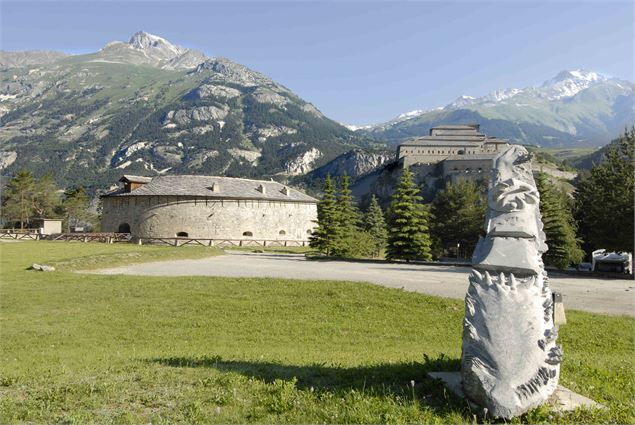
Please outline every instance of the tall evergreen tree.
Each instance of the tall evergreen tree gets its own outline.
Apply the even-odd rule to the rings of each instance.
[[[476,182],[469,180],[459,179],[455,184],[449,183],[444,190],[438,192],[432,203],[431,214],[434,218],[430,226],[430,232],[436,244],[444,250],[460,245],[464,252],[472,252],[483,229],[485,219],[486,203]]]
[[[30,171],[24,170],[20,170],[9,182],[3,194],[2,207],[2,216],[6,221],[20,222],[20,228],[24,229],[29,222],[33,215],[35,182],[33,176]]]
[[[579,242],[576,238],[575,226],[572,213],[568,206],[565,198],[566,194],[562,193],[550,182],[545,174],[541,172],[538,175],[536,181],[537,187],[540,194],[540,210],[542,217],[548,250],[543,256],[545,264],[554,266],[563,269],[570,265],[580,263],[584,257],[584,253],[580,247]]]
[[[588,175],[580,180],[575,196],[576,212],[582,239],[589,244],[592,250],[604,248],[610,251],[622,251],[633,252],[634,217],[635,173],[634,155],[635,145],[635,127],[625,131],[624,135],[609,145],[601,162],[593,166]]]
[[[350,189],[350,178],[346,173],[342,176],[339,193],[337,200],[339,230],[342,235],[352,233],[359,230],[360,218],[360,212],[356,205]]]
[[[89,205],[89,199],[83,187],[79,187],[67,190],[64,195],[63,206],[67,230],[69,233],[71,225],[76,225],[90,218],[90,215],[88,211]]]
[[[329,255],[332,254],[338,235],[339,217],[339,209],[337,203],[336,192],[330,174],[325,178],[324,194],[322,199],[317,206],[317,222],[318,226],[314,230],[310,238],[309,246]]]
[[[422,198],[419,194],[419,190],[414,183],[412,174],[409,169],[404,168],[398,187],[392,198],[388,224],[388,235],[387,258],[391,260],[395,259],[414,260],[431,260],[431,244],[428,227],[428,209],[420,203]]]
[[[35,181],[34,188],[33,208],[35,217],[46,217],[50,218],[56,215],[55,210],[59,205],[60,200],[57,187],[51,174],[48,174]]]
[[[388,234],[384,217],[382,210],[374,194],[371,198],[370,204],[367,212],[365,216],[365,229],[371,236],[374,243],[373,252],[373,256],[377,257],[385,247]]]

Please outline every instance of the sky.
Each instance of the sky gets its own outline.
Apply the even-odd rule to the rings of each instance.
[[[494,1],[328,1],[149,1],[16,1],[0,0],[0,47],[4,50],[55,50],[78,54],[94,52],[112,40],[127,40],[140,29],[161,36],[173,43],[199,50],[210,56],[223,56],[263,73],[315,105],[329,117],[343,123],[359,125],[384,122],[404,112],[446,105],[461,95],[481,96],[495,89],[538,85],[563,70],[586,69],[634,81],[635,2],[627,0]]]

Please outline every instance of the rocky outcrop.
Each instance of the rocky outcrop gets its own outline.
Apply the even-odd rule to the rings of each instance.
[[[217,121],[221,120],[227,116],[229,110],[225,105],[221,108],[214,106],[202,106],[193,108],[167,112],[162,123],[164,126],[168,126],[173,123],[180,125],[186,125],[191,123],[191,121]]]
[[[230,155],[237,159],[242,159],[248,162],[253,165],[257,164],[258,159],[262,156],[261,152],[242,149],[232,148],[227,150]]]
[[[259,73],[225,58],[213,58],[202,63],[197,66],[193,73],[204,73],[212,71],[211,80],[218,81],[227,82],[241,85],[246,87],[265,86],[273,84],[271,80]]]
[[[3,169],[9,166],[15,162],[17,158],[17,153],[13,151],[9,151],[7,152],[0,152],[0,169]]]
[[[204,99],[212,97],[223,98],[229,99],[240,96],[241,92],[234,88],[221,85],[204,84],[192,91],[190,95],[196,99]]]
[[[301,175],[306,173],[312,170],[313,164],[323,155],[317,148],[312,148],[305,152],[296,158],[289,161],[285,164],[285,170],[286,174],[291,175]]]
[[[392,159],[395,155],[386,152],[374,153],[364,151],[357,149],[348,152],[337,157],[328,163],[316,169],[311,173],[313,177],[324,178],[328,173],[332,176],[341,176],[346,174],[353,178],[357,178],[367,174],[379,168],[388,161]]]
[[[252,95],[258,102],[263,103],[268,103],[273,104],[279,106],[284,106],[289,100],[285,97],[277,93],[270,89],[266,88],[259,88],[254,91]]]
[[[257,141],[262,143],[266,141],[271,138],[277,137],[284,134],[296,134],[298,130],[284,126],[266,126],[268,127],[258,128],[251,131],[251,134],[256,137]]]

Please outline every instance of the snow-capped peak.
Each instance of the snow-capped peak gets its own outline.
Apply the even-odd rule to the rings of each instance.
[[[544,82],[543,87],[552,85],[557,84],[564,81],[573,80],[580,82],[588,82],[605,81],[606,77],[596,72],[579,69],[577,70],[565,70],[560,72],[553,78]]]
[[[398,115],[397,120],[410,118],[413,117],[420,115],[428,111],[426,110],[415,110],[411,111]]]
[[[544,82],[542,88],[549,99],[557,99],[565,97],[570,97],[598,82],[607,81],[606,77],[596,72],[578,69],[580,70],[563,71],[559,73],[553,78]]]
[[[161,37],[141,31],[139,31],[131,37],[128,44],[135,48],[140,49],[147,50],[149,49],[162,51],[166,56],[177,56],[184,53],[187,50],[171,43]]]
[[[449,105],[447,106],[454,107],[459,107],[471,104],[476,100],[476,98],[472,96],[466,95],[461,95],[456,99]]]

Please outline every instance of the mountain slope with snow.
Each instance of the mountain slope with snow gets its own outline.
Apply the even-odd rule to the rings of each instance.
[[[561,72],[538,87],[516,88],[493,91],[482,97],[462,96],[446,106],[432,110],[404,114],[386,123],[373,126],[363,130],[379,139],[388,139],[396,142],[404,138],[427,134],[430,127],[440,124],[478,122],[485,133],[508,138],[513,142],[546,146],[594,146],[606,144],[626,127],[635,123],[635,84],[628,81],[607,77],[592,71],[575,70]]]

